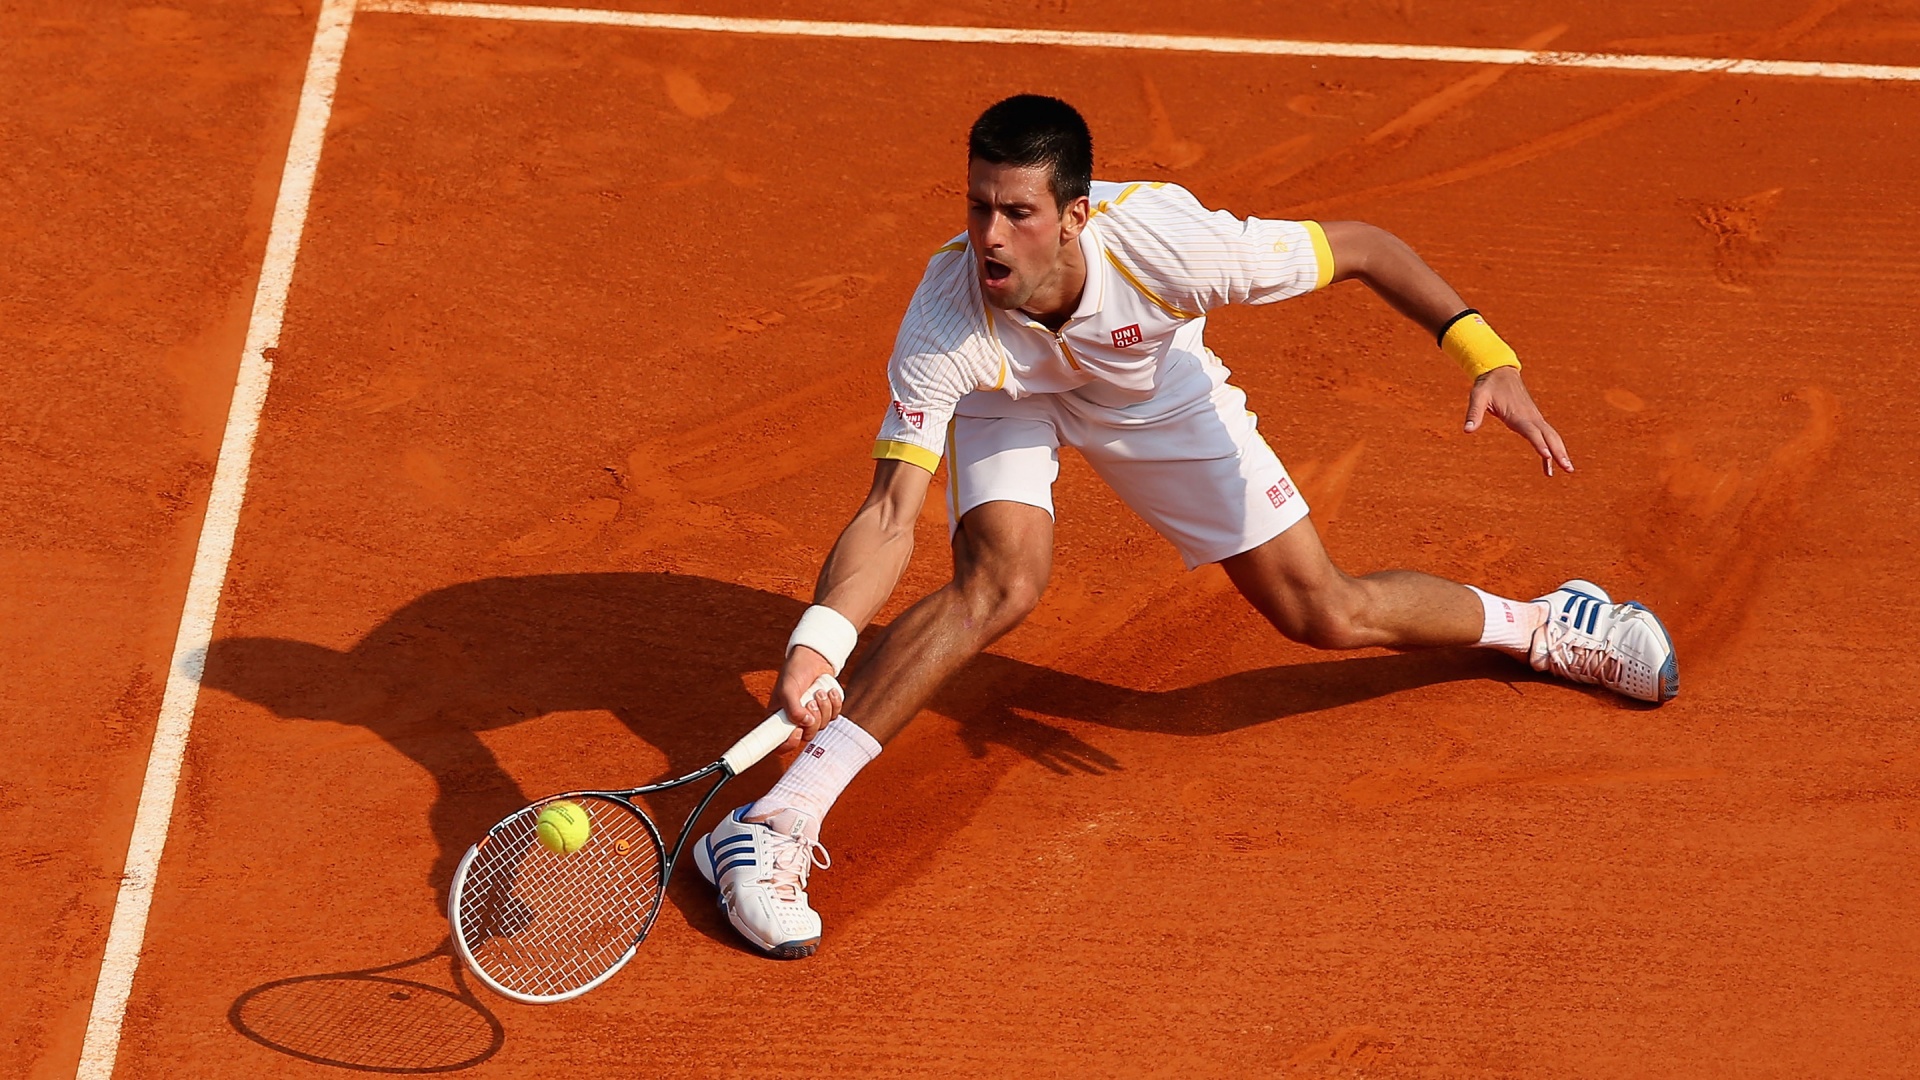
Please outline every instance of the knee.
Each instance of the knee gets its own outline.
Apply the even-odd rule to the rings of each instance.
[[[1047,576],[1044,572],[1025,569],[1009,569],[993,573],[973,575],[961,586],[971,622],[995,637],[1012,629],[1036,608],[1047,586]]]
[[[1358,600],[1351,589],[1342,588],[1343,582],[1335,582],[1326,587],[1300,591],[1291,596],[1274,611],[1268,612],[1270,621],[1289,639],[1314,648],[1326,650],[1352,650],[1366,647],[1372,643],[1364,627]]]

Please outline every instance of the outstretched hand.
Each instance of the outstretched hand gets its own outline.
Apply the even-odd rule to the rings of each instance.
[[[1575,470],[1563,441],[1555,429],[1546,421],[1528,393],[1517,367],[1498,367],[1480,376],[1472,386],[1464,430],[1471,434],[1479,429],[1485,416],[1490,413],[1528,441],[1542,458],[1545,474],[1552,477],[1556,461],[1567,473]]]

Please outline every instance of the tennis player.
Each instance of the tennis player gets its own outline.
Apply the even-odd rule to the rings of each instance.
[[[1577,579],[1533,601],[1514,600],[1408,569],[1349,576],[1328,559],[1300,493],[1203,336],[1207,312],[1228,304],[1268,304],[1354,278],[1431,334],[1471,379],[1465,431],[1493,415],[1531,444],[1548,475],[1575,467],[1562,440],[1529,397],[1514,350],[1399,238],[1366,223],[1244,219],[1207,208],[1176,184],[1093,182],[1091,135],[1078,112],[1057,99],[1021,94],[987,108],[970,130],[966,232],[934,253],[903,319],[888,370],[893,400],[880,428],[873,485],[822,567],[813,603],[794,630],[772,702],[801,722],[802,754],[767,795],[729,815],[694,851],[732,925],[757,948],[781,959],[812,955],[823,931],[806,893],[810,867],[828,865],[818,829],[838,795],[944,682],[1034,609],[1050,578],[1054,533],[1052,493],[1061,445],[1074,447],[1134,510],[1177,548],[1190,568],[1217,561],[1244,596],[1287,638],[1326,650],[1470,646],[1500,650],[1551,674],[1657,704],[1678,693],[1678,666],[1671,638],[1651,612]],[[886,602],[909,562],[916,520],[940,460],[945,459],[954,579],[907,610],[880,637],[846,693],[801,697],[818,676],[841,671],[860,633]]]

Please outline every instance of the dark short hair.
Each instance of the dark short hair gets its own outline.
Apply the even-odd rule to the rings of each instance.
[[[1051,188],[1058,207],[1090,194],[1093,158],[1091,134],[1083,118],[1072,106],[1054,97],[1023,93],[1000,101],[986,109],[973,124],[969,137],[969,158],[1018,167],[1049,166],[1051,174]]]

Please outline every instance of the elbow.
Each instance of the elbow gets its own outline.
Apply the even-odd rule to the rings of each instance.
[[[868,502],[862,514],[882,542],[889,545],[904,543],[911,545],[918,515],[918,507],[910,509],[894,499],[882,498]]]
[[[1338,221],[1322,223],[1334,261],[1335,271],[1333,281],[1356,279],[1371,285],[1384,264],[1401,253],[1412,253],[1406,244],[1385,229],[1361,221]]]
[[[890,515],[880,523],[880,533],[883,543],[889,546],[902,545],[911,546],[914,539],[914,522],[894,515]]]

